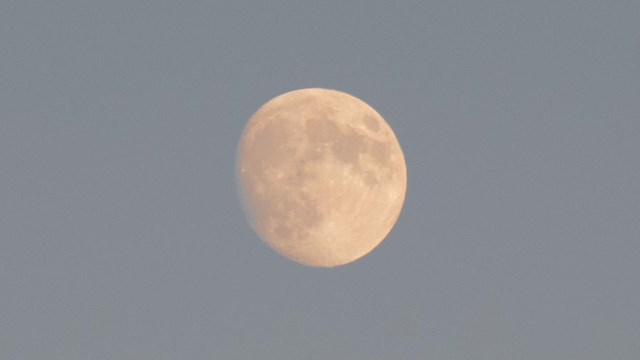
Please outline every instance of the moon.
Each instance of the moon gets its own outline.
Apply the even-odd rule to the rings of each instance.
[[[282,255],[301,264],[317,267],[334,267],[352,262],[368,254],[384,240],[395,225],[403,207],[407,185],[407,173],[404,155],[397,138],[391,128],[379,113],[363,101],[346,93],[328,89],[312,88],[292,91],[276,97],[264,104],[251,118],[245,128],[238,146],[236,168],[238,190],[248,221],[256,232],[265,242]]]

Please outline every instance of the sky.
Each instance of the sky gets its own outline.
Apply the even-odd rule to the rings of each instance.
[[[403,1],[29,0],[0,2],[0,359],[339,359],[532,360],[536,359],[637,360],[640,353],[640,25],[640,1],[547,0]],[[403,147],[409,172],[406,204],[395,228],[378,248],[358,262],[332,269],[304,267],[281,256],[262,243],[247,223],[235,193],[235,149],[248,118],[265,102],[283,92],[310,87],[338,89],[365,100],[386,118]]]

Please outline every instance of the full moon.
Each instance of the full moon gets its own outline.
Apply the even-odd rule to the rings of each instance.
[[[385,239],[397,221],[404,203],[407,184],[407,175],[404,155],[394,132],[378,112],[361,100],[346,93],[327,89],[312,88],[292,91],[276,97],[264,104],[251,118],[245,128],[238,146],[236,173],[239,193],[249,222],[259,236],[276,251],[290,259],[308,266],[333,267],[353,262],[369,253]]]

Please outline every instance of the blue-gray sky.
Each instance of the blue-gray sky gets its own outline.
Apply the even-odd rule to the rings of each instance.
[[[7,0],[0,3],[0,359],[490,359],[637,360],[640,352],[640,11],[639,1],[241,1]],[[326,87],[348,92],[376,107],[394,129],[404,149],[409,173],[407,201],[397,226],[383,244],[359,262],[331,270],[304,267],[283,258],[262,244],[246,223],[236,197],[234,177],[235,149],[244,125],[261,104],[280,93],[304,87]]]

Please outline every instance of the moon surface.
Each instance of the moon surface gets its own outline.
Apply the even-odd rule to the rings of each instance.
[[[407,182],[405,159],[397,138],[382,116],[364,102],[348,94],[333,90],[314,88],[297,90],[283,94],[267,102],[253,115],[245,128],[238,147],[236,170],[239,193],[249,222],[260,237],[279,253],[304,265],[322,267],[334,267],[352,262],[366,255],[381,243],[395,225],[404,204]]]

